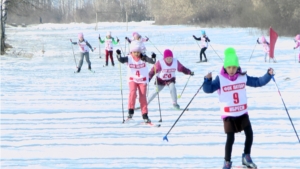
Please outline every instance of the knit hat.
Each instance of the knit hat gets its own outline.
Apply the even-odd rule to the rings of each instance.
[[[264,36],[261,37],[261,42],[264,43],[266,42],[266,40]]]
[[[141,48],[139,43],[136,41],[132,41],[130,45],[130,52],[141,52]]]
[[[300,40],[300,34],[298,34],[297,36],[296,34],[295,40]]]
[[[83,33],[78,33],[78,39],[84,38],[83,37]]]
[[[138,34],[137,32],[133,32],[132,34],[133,38],[135,35],[139,35]]]
[[[111,32],[109,30],[106,34],[107,36],[111,36]]]
[[[164,59],[168,57],[173,57],[173,54],[171,50],[170,49],[166,49],[164,52]]]
[[[205,35],[206,34],[204,30],[201,30],[202,35]]]
[[[226,68],[230,66],[240,67],[239,66],[239,62],[238,58],[236,54],[236,52],[234,48],[228,47],[230,48],[227,48],[224,52],[225,57],[224,62],[224,68]]]

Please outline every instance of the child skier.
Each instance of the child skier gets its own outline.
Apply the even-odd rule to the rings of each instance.
[[[127,37],[124,38],[130,43],[133,41],[136,41],[140,44],[141,48],[141,52],[144,54],[146,54],[146,48],[144,44],[145,41],[146,43],[149,39],[150,38],[146,38],[146,39],[141,37],[141,35],[136,32],[133,32],[132,37],[133,35],[133,39],[132,40]]]
[[[260,77],[252,77],[247,75],[246,72],[242,72],[235,50],[232,48],[227,48],[224,53],[225,55],[224,65],[221,69],[220,74],[212,81],[212,75],[213,74],[209,73],[205,76],[205,80],[203,86],[203,91],[206,93],[212,93],[218,89],[221,114],[221,118],[223,119],[224,126],[224,130],[227,135],[227,139],[225,147],[225,159],[223,169],[230,169],[232,164],[231,159],[232,145],[233,147],[235,133],[240,132],[244,130],[246,137],[244,151],[242,155],[242,163],[249,168],[257,168],[256,164],[252,160],[250,156],[253,139],[253,133],[251,125],[248,114],[247,106],[246,85],[252,87],[260,87],[266,85],[271,79],[273,75],[273,69],[269,68],[267,72],[264,76]]]
[[[119,40],[118,38],[116,42],[115,40],[112,36],[111,38],[111,33],[112,32],[108,31],[104,40],[101,39],[100,34],[98,38],[99,40],[99,42],[103,44],[105,41],[105,50],[106,62],[106,66],[108,66],[108,57],[110,57],[112,66],[114,66],[113,53],[113,44],[116,44],[114,45],[118,44]]]
[[[173,106],[175,109],[179,109],[180,107],[177,102],[177,94],[175,85],[176,75],[176,71],[184,73],[184,74],[193,76],[195,72],[192,72],[181,64],[176,58],[173,58],[173,54],[171,50],[167,49],[164,52],[164,58],[160,60],[154,65],[149,73],[149,82],[156,73],[158,74],[155,84],[156,83],[157,83],[158,91],[155,91],[148,99],[148,104],[156,97],[157,93],[161,91],[165,86],[168,86],[170,91],[171,97],[173,102]]]
[[[78,66],[77,73],[79,73],[81,69],[83,63],[83,59],[85,56],[86,61],[88,64],[88,69],[91,70],[91,63],[89,57],[89,50],[90,48],[93,53],[93,48],[91,46],[88,42],[88,41],[84,39],[84,37],[83,33],[79,33],[78,36],[78,42],[72,42],[72,40],[70,40],[73,45],[77,45],[78,43],[79,48],[79,52],[80,58]]]
[[[148,74],[148,70],[146,62],[153,64],[155,63],[156,59],[156,55],[152,53],[152,58],[147,57],[149,56],[143,55],[141,53],[141,48],[139,43],[133,42],[130,45],[130,53],[129,55],[125,57],[121,57],[121,51],[118,49],[116,52],[118,61],[122,63],[127,63],[128,68],[128,73],[129,91],[128,112],[128,120],[133,118],[135,103],[137,95],[136,94],[136,90],[140,91],[139,92],[139,100],[141,108],[142,116],[144,120],[145,123],[151,123],[151,121],[148,116],[147,99],[146,97],[147,85],[149,79]]]
[[[260,44],[262,44],[264,52],[265,52],[265,62],[267,62],[267,58],[269,55],[270,50],[269,45],[269,41],[268,43],[263,35],[262,37],[257,39],[257,43]],[[274,64],[275,62],[275,60],[273,59]]]
[[[295,45],[294,49],[299,48],[299,55],[298,53],[299,62],[300,64],[300,34],[296,35],[295,39],[296,47]]]
[[[203,54],[205,59],[203,62],[207,62],[207,60],[205,52],[208,47],[208,42],[210,42],[210,40],[206,35],[205,31],[203,30],[201,31],[202,35],[202,39],[201,37],[197,38],[194,34],[193,36],[195,40],[201,41],[201,45],[200,56],[200,61],[198,62],[202,62],[202,56]]]

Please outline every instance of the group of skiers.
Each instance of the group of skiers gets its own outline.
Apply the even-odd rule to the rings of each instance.
[[[204,77],[203,88],[204,93],[212,93],[218,90],[220,106],[221,116],[227,138],[225,146],[225,153],[223,169],[231,169],[232,165],[231,156],[235,133],[244,131],[245,135],[245,140],[244,151],[242,155],[242,164],[249,168],[257,168],[250,155],[253,139],[253,133],[249,115],[247,101],[246,86],[255,87],[261,87],[269,83],[272,77],[274,70],[270,67],[262,77],[252,77],[247,75],[247,72],[243,72],[239,63],[238,57],[234,48],[229,47],[224,52],[224,62],[217,76],[212,81],[212,73],[209,73]],[[180,107],[177,102],[177,97],[175,84],[176,82],[176,71],[181,72],[187,75],[193,76],[194,72],[182,65],[170,49],[165,49],[163,53],[163,57],[156,62],[156,54],[152,53],[151,57],[146,56],[146,48],[143,42],[147,42],[149,39],[142,38],[140,34],[133,32],[133,39],[125,38],[130,44],[130,53],[126,57],[121,57],[122,52],[118,49],[116,50],[117,58],[120,63],[126,63],[127,67],[127,78],[129,87],[128,106],[128,113],[127,120],[132,119],[136,109],[135,104],[138,90],[140,106],[142,117],[145,123],[151,123],[148,113],[148,105],[164,87],[168,86],[169,88],[174,108],[179,109]],[[81,33],[78,35],[79,41],[71,44],[78,44],[81,52],[81,59],[78,66],[78,72],[82,65],[83,56],[85,56],[88,64],[88,68],[91,69],[91,64],[88,58],[89,47],[93,51],[91,45],[84,39]],[[113,66],[114,64],[112,55],[113,51],[112,45],[118,43],[120,39],[114,40],[109,31],[104,41],[99,37],[100,43],[105,43],[106,59],[106,66],[108,63],[108,57],[109,55]],[[210,39],[206,36],[205,31],[202,31],[202,37],[197,38],[193,35],[194,39],[202,41],[202,47],[200,53],[200,61],[202,61],[202,54],[205,58],[204,62],[208,61],[205,54]],[[157,90],[147,98],[147,90],[148,84],[155,75],[155,83]],[[263,45],[266,53],[265,60],[268,55],[268,43],[263,36],[256,42]],[[296,46],[293,49],[299,48],[300,44],[300,34],[295,37]],[[154,64],[149,73],[146,63]],[[299,64],[300,62],[300,49],[299,51]]]

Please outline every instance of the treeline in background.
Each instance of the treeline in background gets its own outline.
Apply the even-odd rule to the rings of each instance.
[[[155,20],[155,24],[183,24],[196,25],[208,27],[218,26],[231,27],[256,27],[262,29],[266,29],[272,26],[280,35],[293,36],[299,33],[300,29],[300,5],[299,0],[9,0],[7,7],[7,23],[29,24],[42,23],[59,23],[82,22],[86,23],[105,22],[126,22],[126,14],[128,22],[132,21]]]

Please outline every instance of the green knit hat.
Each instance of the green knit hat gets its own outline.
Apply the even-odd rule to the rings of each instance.
[[[239,63],[238,58],[236,54],[236,52],[234,48],[228,47],[230,48],[227,48],[224,52],[225,57],[224,62],[224,68],[226,68],[230,66],[232,66],[239,67]]]

